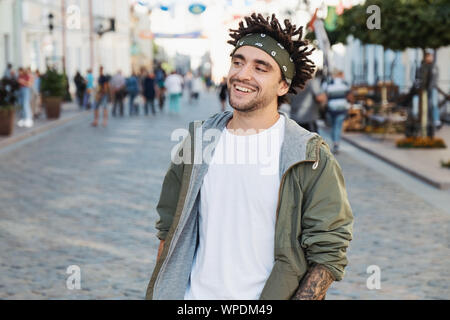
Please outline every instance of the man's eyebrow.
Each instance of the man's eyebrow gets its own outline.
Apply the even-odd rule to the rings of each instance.
[[[234,54],[232,57],[232,59],[240,59],[245,61],[246,60],[244,56],[241,54]]]
[[[263,65],[264,66],[268,68],[268,69],[272,69],[272,65],[266,61],[258,59],[256,59],[253,61],[257,64]]]
[[[272,69],[272,65],[268,62],[263,60],[257,59],[256,59],[252,61],[256,64],[259,64],[264,66],[268,68],[268,69]],[[236,54],[232,56],[232,59],[239,59],[245,61],[246,61],[245,57],[241,54]]]

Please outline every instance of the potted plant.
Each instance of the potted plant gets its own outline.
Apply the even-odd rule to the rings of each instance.
[[[65,94],[65,90],[67,81],[63,73],[59,73],[55,68],[48,67],[46,73],[42,75],[41,80],[41,87],[42,101],[46,111],[46,115],[48,119],[54,119],[59,118],[61,110],[61,106],[63,98]]]
[[[13,131],[14,126],[15,108],[17,100],[18,95],[18,91],[20,87],[16,79],[12,78],[6,78],[6,77],[0,80],[0,135],[11,135]]]

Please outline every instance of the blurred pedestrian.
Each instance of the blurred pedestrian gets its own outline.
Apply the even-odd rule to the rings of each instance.
[[[7,67],[4,72],[3,77],[9,79],[13,77],[12,75],[13,71],[14,71],[11,63],[9,63],[8,62]]]
[[[138,115],[139,111],[138,109],[139,109],[137,105],[135,105],[135,99],[139,94],[139,82],[138,77],[134,71],[133,71],[131,76],[126,79],[126,88],[128,97],[129,111],[129,115],[132,116],[133,114]]]
[[[92,73],[92,69],[88,69],[87,71],[86,78],[86,90],[83,99],[83,109],[85,109],[86,110],[91,108],[91,98],[94,91],[94,77]]]
[[[193,75],[191,71],[188,71],[185,76],[184,79],[185,88],[187,92],[189,104],[192,102],[192,89],[193,79]]]
[[[156,87],[155,76],[152,72],[148,72],[142,82],[143,97],[144,99],[144,105],[145,115],[148,115],[149,111],[149,106],[150,104],[152,110],[152,114],[155,115],[155,105]]]
[[[437,89],[438,73],[438,69],[434,62],[434,57],[432,51],[426,51],[424,58],[419,71],[420,79],[420,89],[427,91],[428,113],[428,117],[427,136],[433,137],[436,130],[442,126],[440,118],[439,108],[438,103],[438,93]]]
[[[341,137],[343,123],[347,115],[348,110],[350,106],[348,102],[350,93],[350,87],[345,81],[343,72],[339,70],[334,70],[332,78],[329,82],[324,83],[324,89],[326,93],[328,102],[327,103],[327,115],[329,118],[331,125],[331,136],[333,143],[333,153],[337,154],[339,151],[339,145]]]
[[[83,109],[84,104],[83,102],[87,86],[86,81],[82,76],[79,71],[77,71],[75,76],[74,77],[74,81],[76,88],[76,98],[79,108],[79,109]]]
[[[170,75],[166,78],[165,82],[165,86],[168,94],[169,96],[169,112],[172,113],[178,114],[180,111],[180,99],[182,95],[183,78],[176,71],[172,71]]]
[[[155,79],[157,84],[158,92],[157,90],[157,95],[159,103],[159,107],[162,112],[164,106],[165,100],[166,87],[165,85],[166,73],[160,64],[159,64],[155,71]]]
[[[106,127],[108,118],[108,107],[109,85],[109,77],[104,74],[103,68],[104,67],[100,66],[99,71],[98,83],[95,100],[94,107],[94,121],[92,122],[92,126],[97,126],[99,119],[99,110],[101,106],[103,109],[103,126]]]
[[[22,111],[21,119],[17,122],[19,127],[25,127],[29,128],[33,126],[33,116],[30,103],[31,93],[32,80],[31,75],[28,70],[23,68],[19,68],[19,72],[18,81],[20,86],[19,97],[19,104],[21,105]]]
[[[124,107],[123,102],[125,95],[125,79],[122,75],[122,74],[121,70],[118,70],[116,74],[112,77],[110,84],[110,85],[112,92],[113,103],[112,116],[115,117],[116,115],[117,106],[119,106],[119,110],[121,118],[124,114]]]
[[[33,119],[39,118],[42,113],[42,108],[40,91],[41,77],[39,70],[35,70],[33,81],[32,89],[31,102],[33,114]]]
[[[209,93],[210,89],[211,88],[213,83],[212,84],[211,74],[210,76],[209,74],[205,76],[205,82],[206,88]]]
[[[200,94],[200,93],[203,89],[203,82],[200,76],[196,75],[194,75],[192,80],[191,97],[193,100],[197,102],[199,98]]]
[[[299,91],[296,95],[289,95],[291,108],[290,113],[291,119],[297,122],[300,126],[309,131],[318,133],[317,119],[319,121],[319,112],[320,106],[325,104],[327,97],[321,86],[320,72],[316,72],[316,76],[308,82],[306,84],[303,90]]]
[[[227,86],[227,78],[225,77],[223,77],[221,82],[219,86],[219,98],[221,105],[221,110],[222,112],[225,111],[226,106],[227,94],[228,89]]]

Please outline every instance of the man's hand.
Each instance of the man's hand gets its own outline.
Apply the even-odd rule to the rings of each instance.
[[[164,242],[166,241],[162,240],[161,239],[160,244],[158,250],[157,257],[157,261],[158,261],[161,254],[164,246]]]
[[[312,266],[302,280],[298,289],[292,300],[323,300],[328,289],[334,279],[330,271],[326,267],[317,264]]]

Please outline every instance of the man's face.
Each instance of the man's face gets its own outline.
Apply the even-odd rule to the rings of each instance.
[[[278,65],[270,55],[263,51],[257,48],[249,46],[244,46],[236,50],[232,58],[231,65],[227,79],[229,98],[230,105],[236,110],[243,112],[248,112],[264,108],[270,105],[277,105],[277,97],[286,94],[289,88],[286,82],[281,80],[281,71]]]

